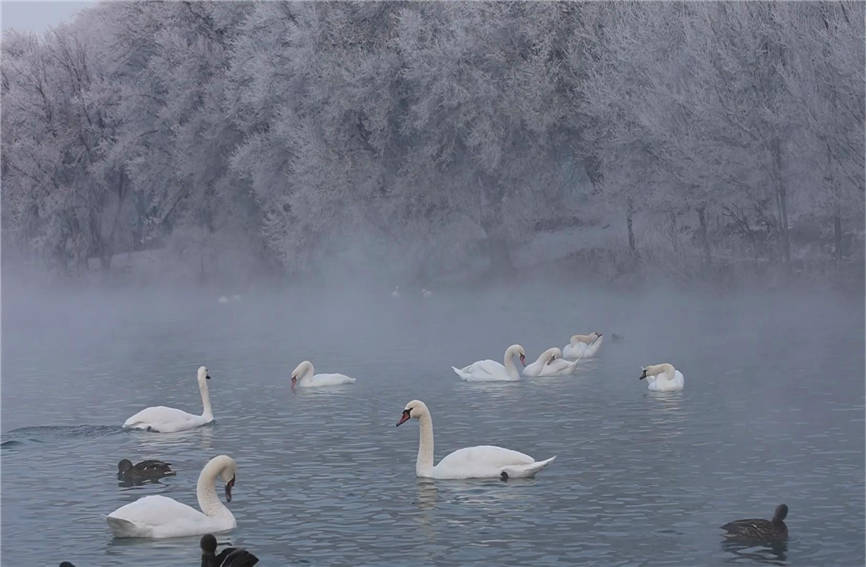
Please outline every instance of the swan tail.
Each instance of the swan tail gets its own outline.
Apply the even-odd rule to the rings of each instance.
[[[105,517],[112,532],[115,537],[145,537],[144,530],[132,522],[118,517],[109,516]]]
[[[511,478],[532,478],[537,473],[556,459],[556,455],[548,459],[523,465],[514,465],[502,468],[501,479],[505,481]]]
[[[464,380],[468,380],[470,379],[470,375],[462,370],[455,367],[452,367],[453,370],[460,378]]]

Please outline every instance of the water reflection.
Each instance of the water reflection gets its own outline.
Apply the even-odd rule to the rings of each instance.
[[[204,426],[189,430],[169,433],[158,433],[136,430],[131,433],[139,443],[143,451],[151,451],[155,455],[161,451],[165,451],[177,447],[189,447],[189,442],[193,441],[200,449],[209,450],[214,448],[214,423]]]
[[[769,542],[765,544],[758,544],[755,542],[745,542],[734,540],[726,539],[721,542],[722,550],[732,555],[726,558],[726,563],[734,563],[746,559],[760,563],[772,565],[786,565],[788,547],[787,542]]]

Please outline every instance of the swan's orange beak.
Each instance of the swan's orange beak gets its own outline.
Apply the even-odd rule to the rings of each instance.
[[[525,356],[524,354],[520,354],[519,359],[520,357],[520,361],[524,367],[525,365],[526,367]]]
[[[397,422],[396,427],[409,420],[410,418],[410,410],[405,409],[404,411],[403,409],[402,415],[399,421]]]
[[[234,486],[235,482],[235,478],[233,475],[233,477],[225,486],[225,494],[227,502],[231,502],[232,498],[232,487]]]

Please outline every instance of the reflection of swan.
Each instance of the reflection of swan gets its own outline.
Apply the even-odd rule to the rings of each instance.
[[[258,558],[247,550],[242,548],[226,547],[218,554],[216,554],[217,542],[215,535],[209,533],[204,535],[200,540],[200,547],[202,551],[202,567],[251,567],[258,563]]]
[[[414,400],[407,404],[397,425],[398,426],[412,418],[419,420],[419,447],[416,466],[416,475],[422,477],[441,479],[497,478],[503,479],[533,477],[536,473],[552,462],[557,456],[541,461],[536,461],[528,455],[515,451],[495,446],[477,446],[460,449],[451,453],[445,457],[435,466],[433,452],[434,444],[432,420],[427,406],[422,401]]]
[[[563,348],[563,356],[568,359],[575,359],[588,358],[594,356],[602,344],[603,338],[603,334],[596,332],[584,335],[577,334],[570,337],[570,343]]]
[[[674,368],[674,366],[668,363],[647,366],[642,368],[642,373],[638,380],[647,379],[648,383],[648,390],[661,392],[676,391],[682,390],[684,386],[684,377],[682,373]]]
[[[314,368],[311,362],[306,360],[298,364],[291,374],[291,382],[292,388],[299,387],[316,387],[337,385],[350,383],[354,383],[357,379],[341,374],[314,374]]]
[[[788,532],[787,527],[783,520],[787,517],[788,509],[786,503],[777,506],[772,520],[758,519],[746,519],[738,520],[724,524],[721,528],[727,532],[723,535],[727,538],[744,541],[769,542],[782,541],[788,538]]]
[[[536,361],[526,366],[523,371],[524,376],[558,376],[567,375],[573,373],[580,360],[571,361],[567,361],[562,358],[560,349],[556,347],[552,347],[542,352]]]
[[[196,490],[200,511],[167,497],[158,495],[147,496],[119,508],[108,515],[107,521],[115,537],[163,538],[196,535],[211,532],[220,532],[232,529],[236,526],[235,518],[219,499],[213,486],[218,475],[226,482],[225,489],[226,500],[231,502],[231,490],[235,483],[236,463],[230,456],[220,455],[210,460],[202,470],[199,476]]]
[[[142,429],[158,432],[175,432],[190,429],[211,423],[214,419],[209,398],[208,388],[206,380],[210,379],[206,366],[201,366],[198,370],[197,378],[203,405],[203,415],[193,415],[178,409],[161,406],[149,407],[128,418],[123,424],[123,428]]]
[[[471,381],[512,381],[519,380],[519,375],[518,370],[514,364],[513,357],[518,356],[522,364],[525,365],[525,351],[521,345],[515,344],[508,347],[504,354],[504,362],[502,365],[492,360],[483,360],[475,362],[461,369],[452,367],[455,373],[464,380]]]

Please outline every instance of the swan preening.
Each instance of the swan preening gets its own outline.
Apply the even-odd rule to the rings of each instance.
[[[570,336],[570,344],[563,346],[563,356],[568,359],[577,359],[588,358],[594,356],[602,344],[603,338],[603,334],[595,332],[588,334],[578,334]]]
[[[149,407],[137,413],[126,420],[123,425],[124,428],[141,429],[157,432],[175,432],[195,428],[213,422],[214,418],[209,397],[207,382],[210,378],[206,366],[199,366],[197,374],[197,378],[203,406],[203,413],[199,415],[190,414],[178,409],[161,406]]]
[[[477,361],[461,369],[455,367],[451,367],[457,375],[464,380],[469,381],[514,381],[519,380],[519,373],[513,359],[516,355],[520,359],[522,366],[525,364],[525,352],[523,347],[518,344],[513,344],[507,348],[504,354],[504,362],[502,365],[492,360],[485,360]]]
[[[143,482],[149,480],[157,480],[165,476],[175,475],[175,471],[172,470],[170,464],[159,460],[147,460],[134,464],[129,459],[122,459],[118,464],[118,471],[117,476],[119,480],[132,483]]]
[[[163,538],[196,535],[212,532],[221,532],[233,529],[236,525],[235,518],[218,497],[215,488],[215,483],[218,476],[225,482],[225,495],[227,501],[231,501],[231,491],[235,483],[236,463],[232,458],[226,455],[220,455],[210,460],[202,470],[199,476],[196,489],[197,499],[201,512],[168,497],[157,495],[146,496],[115,510],[107,516],[107,521],[115,537]]]
[[[292,388],[299,387],[313,387],[330,386],[357,382],[356,379],[342,374],[333,373],[329,374],[314,374],[314,369],[313,365],[310,361],[304,360],[293,371],[290,376]]]
[[[515,451],[495,446],[477,446],[460,449],[449,454],[434,467],[434,439],[431,415],[426,405],[418,399],[408,402],[396,427],[412,418],[419,420],[419,447],[416,465],[416,476],[426,478],[445,479],[498,478],[505,481],[511,478],[523,478],[532,477],[539,471],[555,460],[556,456],[542,461],[536,461],[528,455]]]
[[[526,366],[523,371],[523,374],[530,377],[561,376],[572,374],[575,370],[580,360],[568,361],[562,358],[561,350],[557,347],[552,347],[542,352],[536,361]]]
[[[682,390],[684,386],[684,377],[682,373],[676,370],[674,366],[668,363],[659,364],[647,366],[642,368],[642,373],[638,380],[647,379],[648,385],[648,390],[661,392],[676,391]]]
[[[787,525],[783,521],[789,512],[786,504],[781,504],[776,507],[772,520],[758,519],[746,519],[738,520],[724,524],[721,528],[726,531],[725,537],[730,539],[773,542],[787,539],[788,535]]]

